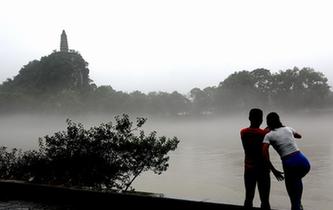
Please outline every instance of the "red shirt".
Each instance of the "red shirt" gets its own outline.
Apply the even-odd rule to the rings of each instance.
[[[262,153],[262,144],[264,137],[269,131],[270,130],[258,128],[245,128],[240,131],[240,132],[242,143],[244,149],[245,155],[245,162],[244,160],[245,165],[245,169],[248,169],[256,167],[264,167],[265,163]]]

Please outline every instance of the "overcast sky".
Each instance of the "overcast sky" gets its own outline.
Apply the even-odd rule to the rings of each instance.
[[[296,67],[311,67],[324,73],[329,80],[329,84],[333,86],[333,2],[320,0],[307,1],[303,0],[228,0],[224,1],[196,0],[154,0],[82,1],[59,0],[55,1],[41,0],[0,0],[0,78],[1,82],[16,75],[21,67],[30,61],[49,54],[60,46],[60,34],[64,28],[68,38],[69,48],[79,51],[89,64],[90,76],[97,85],[111,85],[114,89],[129,92],[135,90],[148,91],[178,91],[185,94],[195,87],[203,88],[209,86],[215,86],[233,72],[243,70],[252,70],[258,68],[266,68],[275,71]]]

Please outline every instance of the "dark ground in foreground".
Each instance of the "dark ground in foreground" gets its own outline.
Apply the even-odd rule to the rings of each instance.
[[[0,180],[0,210],[4,209],[23,210],[51,210],[66,209],[70,210],[77,209],[121,209],[141,209],[148,210],[152,209],[165,210],[192,210],[196,209],[211,210],[239,210],[244,208],[240,206],[218,203],[212,203],[178,199],[168,198],[141,193],[142,194],[134,193],[99,192],[61,187],[46,185],[34,184],[22,182],[4,180]]]

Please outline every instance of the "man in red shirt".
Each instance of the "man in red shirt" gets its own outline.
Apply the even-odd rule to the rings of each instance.
[[[269,196],[270,192],[270,167],[265,162],[262,153],[262,144],[264,137],[269,131],[259,128],[263,120],[263,110],[256,108],[251,109],[249,113],[250,127],[242,129],[240,133],[245,155],[244,168],[244,176],[245,190],[246,192],[244,206],[250,209],[253,205],[253,200],[254,198],[256,185],[258,184],[258,189],[261,202],[261,208],[266,210],[270,210]]]

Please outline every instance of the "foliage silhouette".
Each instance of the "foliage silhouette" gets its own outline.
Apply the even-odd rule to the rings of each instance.
[[[13,179],[24,180],[36,183],[59,184],[67,186],[73,186],[86,187],[96,190],[118,190],[122,191],[135,190],[130,186],[133,182],[142,172],[150,170],[159,175],[168,168],[169,152],[176,150],[179,140],[175,137],[171,138],[161,137],[157,137],[155,130],[146,136],[141,128],[147,119],[138,117],[134,128],[127,114],[124,115],[115,117],[115,124],[109,123],[103,124],[89,129],[85,129],[82,124],[77,124],[67,119],[67,130],[55,133],[53,136],[47,136],[39,139],[39,150],[35,150],[23,152],[16,149],[9,151],[4,147],[0,147],[0,178],[5,179]]]

